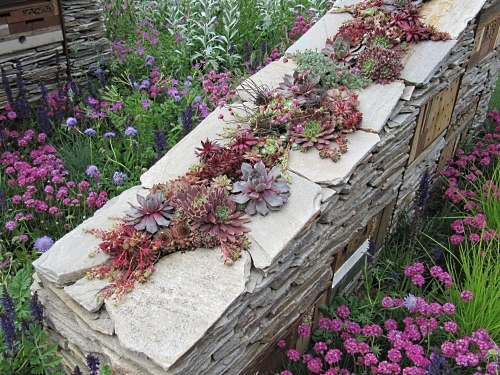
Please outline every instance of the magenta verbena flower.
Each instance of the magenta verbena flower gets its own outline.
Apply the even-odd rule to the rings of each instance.
[[[51,248],[54,243],[54,242],[51,238],[47,236],[43,236],[35,240],[34,245],[33,245],[36,250],[40,252],[45,252]]]

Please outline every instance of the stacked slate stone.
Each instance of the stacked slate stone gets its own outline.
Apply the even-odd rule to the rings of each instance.
[[[104,27],[102,9],[102,2],[97,0],[61,0],[62,10],[66,32],[65,36],[69,57],[69,65],[72,78],[81,76],[87,73],[90,66],[109,54],[109,42],[104,35]]]
[[[48,28],[20,34],[10,35],[2,39],[0,46],[4,46],[8,42],[19,44],[19,49],[14,51],[10,48],[0,47],[0,68],[4,69],[14,97],[15,99],[18,95],[18,67],[22,68],[26,97],[31,99],[38,98],[40,93],[38,84],[42,81],[49,91],[55,90],[57,86],[58,71],[62,78],[66,76],[66,61],[63,54],[64,53],[62,32],[60,26],[53,26]],[[31,38],[36,36],[38,41],[35,46],[25,49],[18,40],[21,37]],[[0,90],[0,109],[8,102],[5,90]],[[59,60],[59,64],[55,63]]]
[[[166,256],[156,264],[152,282],[138,285],[118,303],[98,300],[98,293],[107,285],[106,281],[84,279],[85,273],[92,267],[107,262],[102,252],[91,258],[87,255],[100,243],[98,238],[83,232],[82,228],[110,229],[112,222],[109,217],[120,216],[137,194],[145,195],[153,185],[182,175],[197,159],[193,151],[205,138],[215,139],[226,124],[219,116],[231,117],[227,108],[217,109],[141,178],[142,186],[131,188],[112,200],[92,217],[60,240],[35,262],[36,278],[32,288],[39,291],[53,339],[58,343],[66,366],[82,365],[88,352],[99,355],[104,363],[112,364],[115,374],[255,374],[264,355],[274,351],[277,340],[283,338],[311,307],[332,285],[334,257],[352,241],[355,234],[366,227],[368,222],[396,199],[398,208],[409,201],[424,169],[435,171],[441,151],[447,141],[445,129],[418,155],[411,156],[411,147],[420,110],[427,100],[449,85],[464,72],[472,49],[474,19],[485,0],[470,0],[465,8],[452,4],[459,11],[438,29],[450,32],[453,39],[445,42],[424,42],[411,47],[400,82],[383,85],[372,85],[361,91],[359,97],[363,120],[360,130],[348,136],[349,151],[336,163],[319,158],[316,152],[291,152],[288,168],[293,180],[290,199],[279,212],[250,218],[250,249],[231,267],[224,266],[217,249],[203,249]],[[464,73],[465,85],[460,86],[451,122],[459,120],[472,92],[489,97],[492,84],[484,82],[488,77],[494,81],[498,64],[495,54],[491,54],[475,68]],[[347,15],[327,14],[288,50],[322,49],[325,38],[334,34]],[[285,74],[292,74],[296,64],[290,62],[273,62],[250,78],[255,83],[276,87]],[[441,12],[439,0],[426,3],[430,11]],[[249,98],[239,89],[242,102]],[[475,116],[480,122],[483,113]]]

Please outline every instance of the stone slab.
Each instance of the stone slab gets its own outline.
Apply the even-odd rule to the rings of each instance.
[[[348,143],[348,152],[342,155],[341,159],[337,162],[327,159],[321,159],[318,154],[317,150],[313,148],[304,153],[297,151],[291,151],[288,166],[291,171],[312,181],[319,184],[328,186],[332,185],[335,186],[347,182],[355,167],[367,156],[380,140],[380,137],[376,134],[363,131],[358,131],[347,135]]]
[[[84,308],[90,312],[97,312],[103,304],[103,300],[97,295],[111,283],[106,279],[90,279],[82,278],[73,284],[69,286],[64,287],[64,291],[72,298]]]
[[[220,250],[216,248],[174,253],[161,259],[156,265],[152,278],[153,282],[136,285],[132,293],[126,294],[116,306],[110,301],[105,301],[106,309],[115,325],[115,332],[123,347],[144,355],[166,370],[173,366],[186,353],[201,340],[209,330],[224,314],[233,303],[245,290],[245,285],[249,278],[251,262],[248,253],[244,252],[241,258],[231,266],[225,265],[221,259]]]
[[[480,11],[486,0],[469,0],[465,1],[461,0],[434,0],[423,4],[421,12],[424,23],[436,27],[441,32],[448,32],[452,39],[457,39],[466,28],[468,23],[475,18]]]
[[[43,254],[38,259],[33,262],[35,269],[50,281],[61,287],[75,282],[85,276],[86,272],[98,265],[105,263],[109,255],[99,252],[92,257],[89,256],[91,251],[96,249],[101,240],[93,235],[84,232],[84,229],[98,229],[109,230],[117,222],[111,217],[124,217],[124,212],[129,206],[127,202],[135,202],[137,194],[147,195],[148,191],[138,185],[123,192],[118,196],[109,201],[90,218],[86,220],[69,233],[64,236],[53,245],[50,250]]]
[[[264,91],[276,89],[284,79],[285,74],[292,75],[297,67],[296,63],[289,59],[284,63],[282,59],[278,61],[272,62],[244,81],[236,88],[236,92],[242,101],[254,102],[254,98],[246,90],[247,86],[251,88],[256,86],[260,87],[264,85]]]
[[[154,184],[163,183],[183,175],[187,172],[190,166],[200,162],[198,158],[195,154],[195,149],[201,146],[201,141],[208,139],[221,141],[222,137],[218,135],[222,132],[224,127],[229,125],[225,120],[234,120],[227,108],[220,108],[218,107],[183,139],[179,142],[162,158],[146,172],[141,176],[140,180],[143,186],[150,189]],[[224,116],[224,119],[218,119],[219,115]]]
[[[18,37],[15,39],[3,41],[0,40],[0,54],[11,53],[24,50],[30,49],[41,45],[50,44],[56,42],[63,41],[63,35],[61,30],[53,31],[42,33],[43,30],[38,30],[37,34],[27,36],[18,34],[14,34]],[[21,39],[23,37],[26,39]],[[12,36],[8,36],[9,38]]]
[[[446,41],[425,41],[418,43],[409,45],[407,54],[403,57],[402,62],[404,67],[401,73],[401,78],[411,84],[419,85],[428,83],[439,68],[446,57],[457,42],[456,40],[448,40]]]
[[[293,44],[286,50],[286,54],[293,53],[299,51],[303,52],[307,50],[313,50],[320,51],[325,47],[326,39],[332,37],[337,33],[340,26],[347,20],[351,20],[352,16],[348,13],[327,13]]]
[[[263,273],[273,264],[276,262],[280,255],[286,248],[291,241],[303,230],[307,228],[320,211],[321,195],[321,186],[292,173],[292,183],[290,186],[290,198],[278,212],[271,212],[265,216],[257,214],[251,217],[251,221],[247,225],[251,231],[247,234],[251,242],[249,251],[255,268]]]
[[[363,119],[359,129],[376,133],[379,133],[385,125],[394,109],[397,105],[399,100],[403,94],[406,85],[400,81],[396,81],[385,85],[377,84],[371,84],[365,88],[359,91],[359,104],[358,109],[363,113]]]

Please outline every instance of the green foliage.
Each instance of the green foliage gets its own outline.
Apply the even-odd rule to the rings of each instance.
[[[40,323],[32,314],[28,305],[30,299],[30,286],[32,282],[31,274],[32,270],[27,264],[24,269],[20,270],[15,276],[6,280],[8,284],[8,293],[13,299],[15,311],[15,328],[13,331],[16,337],[14,343],[14,352],[8,350],[4,331],[0,335],[0,373],[7,375],[30,374],[63,374],[54,370],[62,359],[56,355],[57,345],[49,343],[47,334]],[[2,294],[2,298],[7,297]],[[4,314],[9,312],[3,311]],[[32,302],[34,297],[31,297]]]
[[[451,288],[444,291],[444,296],[456,305],[455,315],[457,323],[459,323],[460,331],[463,335],[469,335],[474,331],[480,328],[487,329],[493,341],[500,342],[500,263],[498,259],[500,252],[500,241],[496,240],[485,242],[472,243],[466,240],[459,245],[458,255],[454,255],[451,250],[446,258],[455,283]],[[473,292],[473,299],[468,302],[461,301],[460,294],[464,289]]]
[[[313,76],[318,75],[321,77],[320,86],[324,88],[334,88],[340,86],[345,86],[352,90],[360,89],[365,87],[372,82],[370,79],[350,73],[349,69],[343,65],[336,63],[322,53],[310,50],[306,50],[305,52],[297,52],[289,55],[298,65],[297,71],[301,71],[311,70]]]

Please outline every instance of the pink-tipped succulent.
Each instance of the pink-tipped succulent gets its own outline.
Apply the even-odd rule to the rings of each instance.
[[[276,165],[268,172],[263,162],[261,161],[253,167],[249,164],[243,163],[241,168],[243,176],[243,181],[235,182],[232,192],[237,194],[231,196],[232,200],[239,204],[246,204],[245,212],[250,215],[257,213],[266,216],[270,210],[277,210],[286,203],[290,194],[287,182],[279,178],[281,167]]]
[[[330,142],[339,136],[336,131],[336,121],[332,121],[330,114],[325,110],[320,110],[309,108],[300,116],[296,116],[292,121],[289,128],[290,141],[298,145],[303,152],[314,146],[319,150],[329,146]]]
[[[158,192],[154,193],[149,193],[145,198],[138,194],[137,197],[138,206],[128,202],[132,209],[125,211],[126,217],[123,219],[127,225],[133,225],[136,230],[145,230],[150,233],[154,234],[158,231],[159,227],[167,227],[170,223],[169,219],[173,218],[173,207],[169,206],[164,200],[162,192]]]

